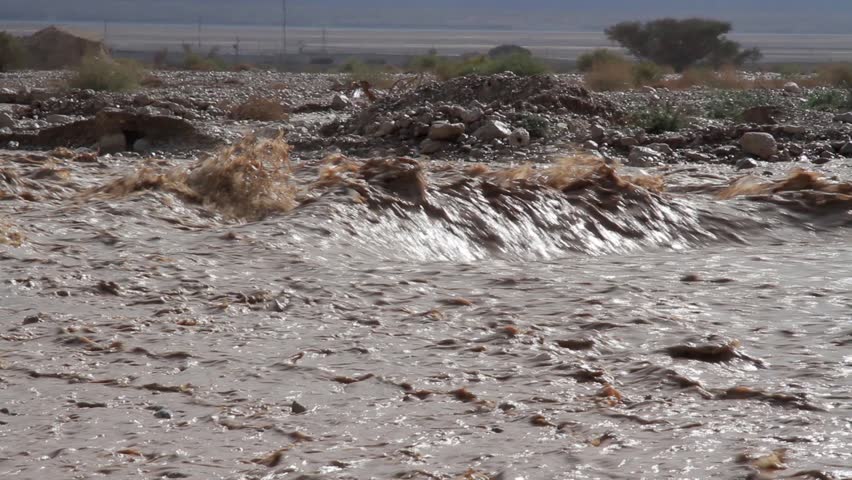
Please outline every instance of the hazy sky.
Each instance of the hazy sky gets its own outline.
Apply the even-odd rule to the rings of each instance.
[[[290,25],[319,26],[500,27],[519,29],[562,29],[595,31],[620,20],[645,19],[663,16],[705,16],[732,21],[740,32],[852,33],[852,1],[844,0],[517,0],[288,0]],[[193,23],[201,17],[208,23],[275,23],[280,18],[281,0],[0,0],[0,19],[60,21],[70,20]]]

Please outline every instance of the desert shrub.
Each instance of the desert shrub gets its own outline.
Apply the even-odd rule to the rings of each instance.
[[[251,97],[248,100],[233,107],[230,112],[230,118],[237,120],[276,121],[282,121],[288,118],[287,109],[278,102],[274,100],[257,97]]]
[[[744,111],[750,108],[769,105],[773,103],[773,98],[769,92],[757,90],[750,90],[746,91],[721,92],[711,97],[703,109],[708,118],[718,119],[722,120],[727,119],[739,119],[742,115]]]
[[[659,134],[669,132],[677,131],[683,128],[686,124],[685,117],[681,111],[673,105],[669,104],[663,104],[656,106],[652,106],[645,110],[634,114],[632,118],[633,123],[643,128],[648,134]]]
[[[842,63],[821,66],[817,71],[817,81],[823,85],[844,88],[852,88],[852,64]]]
[[[626,63],[630,61],[621,54],[610,49],[600,48],[581,54],[577,61],[577,69],[581,72],[588,72],[598,65],[613,63]]]
[[[21,68],[26,64],[27,52],[20,39],[6,32],[0,32],[0,72],[4,72],[16,68]]]
[[[423,56],[418,56],[411,59],[408,64],[407,69],[410,71],[421,73],[428,72],[435,72],[444,61],[436,55],[425,55]]]
[[[218,47],[212,47],[208,52],[206,56],[194,51],[191,45],[183,44],[182,46],[184,53],[183,66],[186,70],[199,71],[218,71],[227,70],[227,65],[222,59],[218,57]]]
[[[502,57],[518,55],[532,56],[532,52],[528,49],[517,45],[508,44],[504,44],[491,49],[487,54],[488,58],[496,59]]]
[[[698,18],[682,19],[664,18],[643,23],[638,21],[622,22],[606,29],[605,33],[609,39],[618,43],[639,59],[670,66],[679,72],[699,63],[705,63],[714,66],[729,64],[740,65],[746,62],[758,60],[761,55],[759,49],[743,49],[740,44],[725,37],[733,29],[729,22]]]
[[[807,98],[807,106],[812,109],[824,111],[838,111],[843,110],[845,111],[852,110],[852,89],[843,90],[833,89],[827,89],[814,92]]]
[[[602,63],[596,65],[584,75],[584,81],[589,88],[596,91],[614,91],[627,90],[633,87],[634,75],[632,63],[627,62],[622,63]]]
[[[550,129],[550,125],[547,119],[540,115],[534,114],[527,114],[518,121],[517,125],[527,130],[532,138],[545,138],[549,133]]]
[[[352,60],[343,65],[341,72],[349,74],[349,81],[354,82],[367,82],[372,86],[379,88],[388,88],[393,85],[394,81],[390,74],[387,67],[381,65],[369,64],[356,60]]]
[[[633,78],[633,85],[638,86],[651,85],[660,82],[668,72],[665,68],[651,62],[640,62],[632,66]]]
[[[489,75],[506,72],[511,72],[520,76],[530,76],[542,74],[549,71],[548,66],[537,58],[521,54],[515,54],[492,59],[486,56],[474,56],[455,61],[440,62],[435,71],[436,75],[443,79],[447,79],[474,74]]]
[[[70,87],[81,89],[89,89],[97,91],[111,91],[116,92],[133,90],[138,88],[145,74],[144,70],[138,63],[128,60],[117,60],[107,57],[87,57],[82,61],[75,74],[69,81]]]

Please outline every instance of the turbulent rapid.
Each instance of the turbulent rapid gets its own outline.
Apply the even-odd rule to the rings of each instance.
[[[249,139],[201,160],[149,160],[140,165],[122,157],[95,157],[60,149],[47,154],[7,152],[0,159],[0,311],[4,318],[0,349],[0,478],[72,478],[337,479],[852,478],[852,338],[849,228],[852,184],[811,170],[771,171],[765,176],[743,176],[721,167],[669,167],[646,171],[609,164],[596,157],[567,155],[537,164],[496,166],[399,158],[356,159],[338,155],[312,161],[291,161],[283,139]]]

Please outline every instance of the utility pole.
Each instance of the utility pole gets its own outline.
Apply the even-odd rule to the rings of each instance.
[[[323,26],[322,33],[322,52],[325,56],[326,55],[328,54],[327,41],[327,28]]]
[[[104,45],[107,45],[108,41],[108,21],[104,19],[103,26],[103,41]]]
[[[285,59],[287,52],[287,0],[282,0],[282,21],[281,54],[281,60],[280,58],[281,67],[283,68],[285,63]]]
[[[202,29],[203,17],[199,16],[198,18],[197,33],[197,46],[199,51],[201,50],[202,44],[201,36],[202,34]]]

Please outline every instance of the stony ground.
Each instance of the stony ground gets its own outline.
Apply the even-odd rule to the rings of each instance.
[[[6,148],[47,149],[63,147],[130,156],[193,156],[218,144],[231,143],[250,132],[266,136],[285,132],[298,157],[319,157],[337,150],[352,156],[424,156],[472,161],[543,161],[570,151],[585,150],[610,160],[642,167],[683,163],[722,163],[750,169],[762,162],[806,161],[821,164],[852,156],[850,136],[852,116],[843,110],[845,91],[787,85],[784,89],[722,90],[703,88],[676,90],[647,88],[628,92],[591,93],[577,76],[561,75],[523,78],[508,74],[434,82],[427,78],[401,77],[388,80],[386,88],[366,87],[343,75],[254,72],[169,72],[154,72],[137,92],[107,93],[65,88],[63,72],[20,72],[0,75],[0,145]]]

